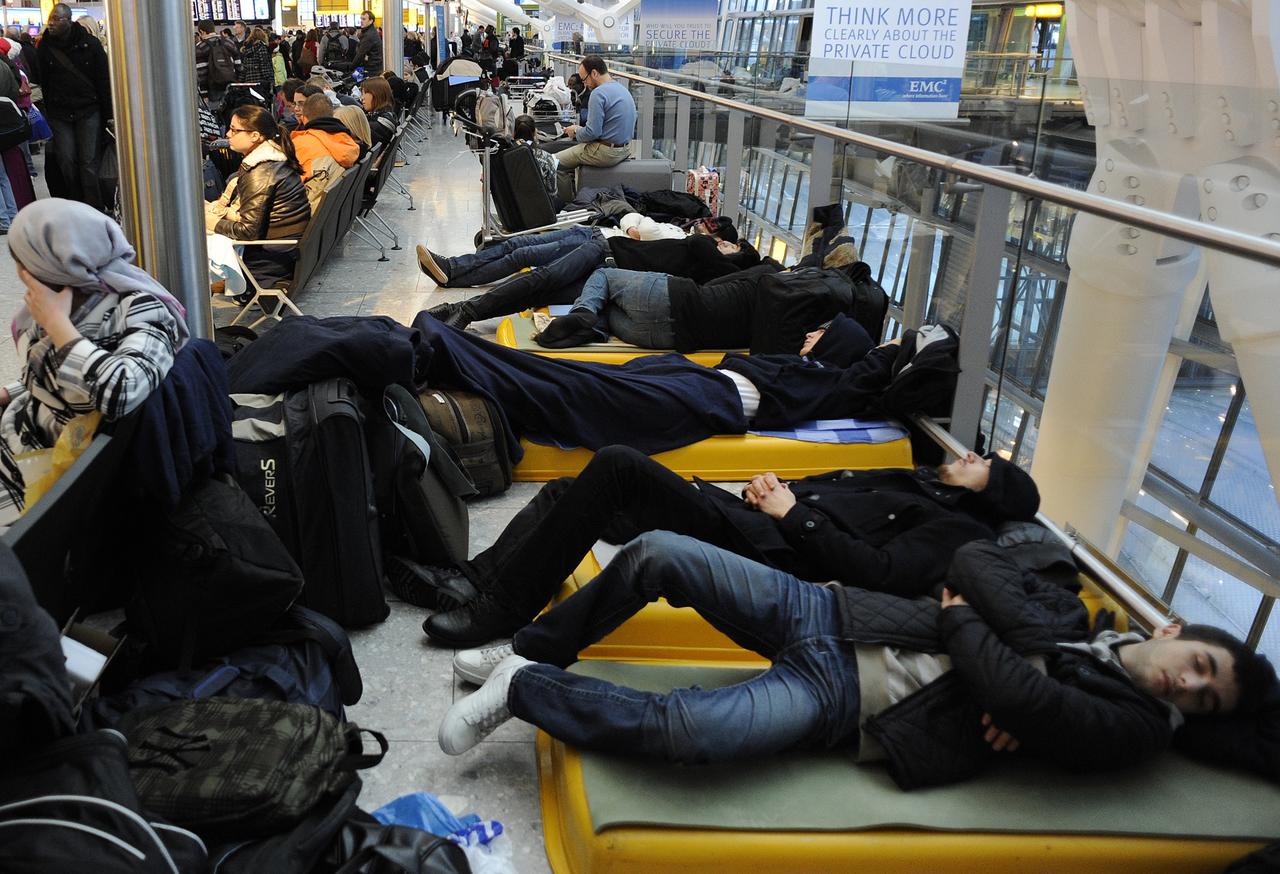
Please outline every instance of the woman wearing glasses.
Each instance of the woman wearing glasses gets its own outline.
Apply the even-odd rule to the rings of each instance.
[[[301,179],[301,170],[288,132],[278,125],[267,110],[258,106],[242,106],[233,112],[227,134],[230,147],[244,156],[238,173],[231,178],[220,200],[210,206],[209,230],[236,240],[299,239],[311,219],[311,211]],[[296,250],[292,247],[247,246],[242,259],[263,288],[275,287],[292,276]]]

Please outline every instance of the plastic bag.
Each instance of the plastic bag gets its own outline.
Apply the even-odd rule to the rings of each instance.
[[[96,410],[76,417],[66,423],[53,448],[32,453],[24,453],[17,459],[24,471],[24,513],[32,507],[57,481],[62,475],[90,445],[102,418],[101,412]],[[30,469],[21,463],[30,455],[33,459],[47,452],[48,466],[44,473],[31,480],[26,473]]]
[[[449,837],[457,832],[462,832],[481,821],[477,815],[471,813],[459,819],[435,796],[426,792],[418,792],[399,797],[374,811],[370,814],[381,823],[407,826],[425,831],[440,837]]]
[[[512,853],[511,840],[504,830],[501,823],[495,820],[487,823],[478,823],[450,837],[463,848],[473,874],[518,874],[512,862]]]

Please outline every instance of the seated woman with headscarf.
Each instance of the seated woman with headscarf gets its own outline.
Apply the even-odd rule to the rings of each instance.
[[[24,479],[14,457],[25,452],[52,447],[68,421],[77,416],[97,410],[110,422],[135,411],[168,374],[176,352],[188,341],[184,309],[162,285],[133,263],[135,253],[116,222],[86,204],[62,199],[43,199],[20,211],[7,238],[19,277],[26,289],[23,306],[11,326],[21,363],[20,380],[0,390],[0,524],[9,525],[24,508]]]

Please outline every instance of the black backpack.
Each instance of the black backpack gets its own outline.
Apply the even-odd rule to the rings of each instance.
[[[500,494],[510,487],[513,476],[504,419],[486,397],[475,393],[434,389],[423,392],[418,399],[432,430],[447,442],[474,486],[480,496]]]
[[[154,523],[160,533],[153,545],[143,553],[137,593],[127,608],[128,630],[148,644],[148,664],[154,668],[185,668],[261,639],[283,617],[304,587],[302,574],[292,557],[246,495],[234,482],[214,477],[191,487],[173,514]]]
[[[862,326],[875,343],[879,343],[883,337],[884,325],[889,305],[889,296],[872,275],[869,265],[859,262],[852,267],[852,283],[853,301],[849,315]]]
[[[301,390],[275,395],[233,394],[233,431],[237,460],[237,479],[301,567],[307,583],[300,602],[349,627],[381,622],[390,613],[382,591],[383,571],[378,511],[362,400],[351,380],[340,378],[314,383]]]
[[[7,757],[0,773],[0,869],[8,874],[79,874],[88,870],[98,874],[197,874],[208,870],[208,858],[204,842],[192,832],[142,816],[138,795],[130,779],[125,740],[120,733],[107,730],[69,736]]]
[[[220,840],[271,835],[293,827],[319,805],[328,806],[356,780],[355,771],[378,764],[389,748],[384,735],[340,721],[315,706],[261,700],[212,698],[166,704],[129,713],[118,726],[128,740],[130,774],[144,808],[203,836]],[[381,751],[364,754],[361,735],[368,733],[375,739]]]
[[[228,45],[224,38],[217,38],[211,41],[207,58],[209,81],[212,86],[225,86],[236,81],[236,54],[235,49]]]
[[[376,477],[379,481],[379,505],[383,519],[384,542],[388,551],[409,556],[420,562],[457,566],[468,558],[469,540],[468,513],[463,499],[476,494],[476,489],[444,440],[434,432],[417,399],[403,387],[394,385],[385,390],[383,400],[385,416],[371,432],[374,454],[384,460]]]

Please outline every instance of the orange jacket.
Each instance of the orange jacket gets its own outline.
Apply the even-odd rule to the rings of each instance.
[[[298,160],[304,170],[302,178],[304,182],[312,175],[311,164],[315,158],[328,155],[333,158],[342,168],[352,167],[359,158],[359,147],[353,136],[345,132],[335,132],[309,128],[292,132],[291,136]]]

